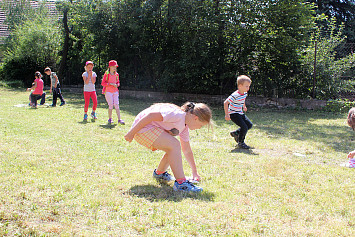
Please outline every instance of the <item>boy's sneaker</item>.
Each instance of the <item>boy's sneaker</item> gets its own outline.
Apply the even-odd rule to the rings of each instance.
[[[65,100],[64,102],[61,102],[60,106],[62,106],[66,104]]]
[[[167,171],[159,175],[156,172],[156,168],[153,173],[153,178],[154,178],[160,183],[168,184],[170,182],[175,180],[175,178],[167,172]]]
[[[94,112],[92,112],[91,115],[92,119],[97,119],[96,113]]]
[[[84,114],[84,118],[83,121],[87,121],[88,117],[88,115],[86,114]]]
[[[111,117],[108,121],[108,124],[112,124],[113,122],[112,118]]]
[[[174,191],[193,192],[200,192],[204,190],[200,187],[196,186],[190,182],[186,180],[186,181],[180,184],[176,181],[175,182],[173,188]]]
[[[123,120],[119,119],[118,122],[119,124],[124,125],[125,125],[125,122]]]
[[[239,131],[238,130],[236,131],[230,132],[230,135],[234,138],[237,143],[239,143]]]
[[[239,148],[246,149],[250,149],[250,147],[243,142],[241,143],[242,142],[238,143]]]

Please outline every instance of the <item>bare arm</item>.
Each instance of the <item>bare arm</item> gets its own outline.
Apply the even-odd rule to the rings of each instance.
[[[91,80],[94,85],[95,85],[96,79],[96,75],[94,78],[92,75]]]
[[[227,98],[224,102],[224,108],[225,116],[225,120],[228,120],[226,121],[230,120],[230,116],[228,112],[228,108],[230,103],[228,99]]]
[[[153,112],[155,113],[150,113],[145,116],[136,124],[132,127],[124,137],[128,142],[131,142],[133,139],[135,134],[147,125],[154,121],[163,121],[163,117],[162,117],[161,113],[157,112]]]
[[[56,78],[54,88],[57,88],[58,82],[58,77],[55,75],[54,74],[55,80]]]
[[[198,181],[202,178],[198,175],[193,153],[189,142],[183,141],[181,139],[180,144],[181,142],[181,147],[185,157],[191,168],[193,176],[193,180],[194,179]]]
[[[34,90],[37,86],[37,82],[34,82],[33,86],[31,88],[27,88],[27,92],[28,91]]]

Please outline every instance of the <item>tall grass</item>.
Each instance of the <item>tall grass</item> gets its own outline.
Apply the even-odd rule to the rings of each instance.
[[[213,109],[216,126],[213,132],[206,129],[191,132],[191,142],[199,172],[203,179],[200,185],[205,190],[200,194],[183,194],[174,192],[171,187],[158,185],[152,178],[152,172],[157,165],[163,153],[149,151],[135,142],[127,143],[123,138],[138,112],[150,105],[154,101],[120,99],[122,117],[126,122],[125,126],[107,126],[107,106],[103,97],[99,96],[98,121],[83,123],[83,95],[65,94],[67,106],[53,108],[44,106],[37,109],[13,106],[28,103],[28,93],[0,88],[0,236],[206,236],[355,236],[355,199],[354,170],[338,166],[346,160],[346,154],[355,148],[355,133],[345,125],[346,114],[335,114],[307,111],[272,110],[251,108],[247,115],[255,125],[247,135],[246,143],[254,148],[250,151],[237,149],[229,132],[237,127],[230,122],[225,122],[222,107]],[[185,173],[191,175],[190,167],[184,161]]]

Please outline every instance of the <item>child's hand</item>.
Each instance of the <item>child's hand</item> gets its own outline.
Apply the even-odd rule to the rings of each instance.
[[[351,152],[350,152],[347,157],[350,159],[354,158],[355,156],[355,150]]]
[[[200,182],[201,181],[201,177],[196,173],[197,174],[193,174],[193,180],[196,180],[194,181]]]
[[[132,142],[133,138],[134,138],[134,134],[132,135],[129,131],[124,137],[126,141],[131,142]]]
[[[27,88],[26,91],[30,91],[31,89],[32,88]]]
[[[231,120],[230,117],[229,113],[228,115],[225,115],[225,120],[227,120],[227,121]]]
[[[247,108],[248,107],[244,106],[243,107],[244,112],[247,112]]]

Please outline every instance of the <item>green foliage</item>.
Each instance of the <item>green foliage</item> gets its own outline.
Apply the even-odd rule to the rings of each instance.
[[[316,66],[315,70],[316,76],[316,85],[315,90],[316,98],[322,99],[337,98],[340,92],[346,90],[352,90],[353,88],[350,81],[341,80],[341,76],[345,74],[355,66],[355,53],[342,58],[337,58],[336,53],[336,49],[341,43],[345,41],[345,37],[342,34],[342,28],[338,30],[337,29],[334,19],[329,22],[329,27],[317,27],[315,32],[311,38],[311,44],[303,51],[303,69],[304,71],[299,80],[303,86],[302,87],[303,93],[298,93],[304,96],[312,92],[313,85],[315,53],[316,53]]]
[[[326,106],[322,109],[329,112],[341,112],[343,113],[348,111],[352,108],[355,107],[355,101],[350,101],[346,99],[344,100],[339,99],[335,100],[328,100]]]
[[[62,37],[56,22],[49,18],[47,12],[40,8],[35,13],[36,18],[28,16],[28,19],[25,19],[19,23],[18,22],[14,25],[10,36],[3,47],[5,49],[3,61],[4,62],[0,70],[1,80],[9,81],[18,80],[24,82],[26,86],[30,85],[34,77],[34,72],[38,70],[43,72],[43,69],[47,66],[55,66],[60,60],[58,53],[61,46],[60,41]]]

